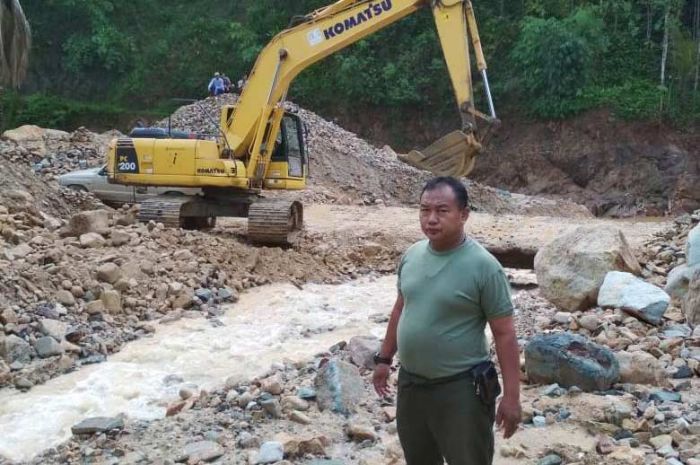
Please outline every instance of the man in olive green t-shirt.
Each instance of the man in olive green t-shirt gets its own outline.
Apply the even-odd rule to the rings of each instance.
[[[398,270],[398,297],[393,309],[382,348],[375,358],[374,386],[382,397],[388,393],[387,382],[393,355],[398,351],[401,364],[397,405],[397,426],[407,465],[442,465],[445,459],[449,465],[488,465],[492,463],[494,448],[493,428],[494,420],[503,430],[504,437],[509,438],[517,429],[521,415],[519,396],[519,353],[513,321],[513,311],[508,280],[496,259],[476,241],[465,236],[464,227],[469,215],[467,190],[457,179],[441,176],[428,182],[421,195],[420,224],[427,239],[411,246],[402,257]],[[485,403],[475,388],[474,368],[490,361],[485,331],[487,322],[493,334],[504,383],[504,394],[496,412],[495,400]]]

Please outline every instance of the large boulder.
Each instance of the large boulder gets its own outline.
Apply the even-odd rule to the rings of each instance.
[[[2,358],[10,365],[15,362],[26,363],[30,361],[32,356],[32,350],[30,344],[23,339],[15,335],[10,335],[4,338],[4,335],[0,334],[0,358]]]
[[[639,384],[662,385],[667,376],[662,363],[652,355],[643,351],[630,352],[622,351],[618,351],[615,355],[619,364],[620,374],[620,382],[626,383]]]
[[[98,433],[104,433],[115,430],[120,430],[124,428],[124,422],[122,418],[118,417],[91,417],[93,418],[88,418],[73,426],[71,430],[74,435],[88,435]]]
[[[658,325],[663,322],[663,316],[670,303],[670,297],[661,289],[638,278],[632,274],[616,271],[610,271],[606,276],[600,289],[597,302],[600,307],[607,308],[619,308],[648,323]]]
[[[68,328],[67,324],[60,321],[52,319],[45,318],[40,320],[39,325],[39,329],[44,335],[49,336],[53,338],[59,342],[63,340]]]
[[[700,271],[700,223],[689,232],[686,243],[686,263],[675,268],[668,274],[665,291],[673,297],[681,299],[687,294],[690,281],[695,273]]]
[[[44,129],[35,125],[24,125],[17,128],[5,131],[2,135],[3,139],[14,142],[34,154],[42,157],[47,154],[46,144],[44,139],[45,133]]]
[[[583,336],[569,333],[540,334],[531,339],[525,348],[525,367],[530,383],[549,384],[557,383],[561,386],[566,387],[576,386],[585,391],[604,390],[608,389],[619,380],[620,375],[618,362],[613,353],[609,349],[593,343]]]
[[[641,268],[621,231],[613,226],[581,226],[573,231],[563,235],[539,250],[535,258],[535,269],[539,286],[544,296],[559,308],[568,311],[584,310],[596,304],[600,287],[609,271],[623,271],[640,274]]]
[[[686,319],[687,323],[693,326],[700,325],[700,269],[694,273],[694,275],[689,283],[688,290],[682,302],[682,309]]]
[[[347,346],[352,362],[360,368],[366,368],[370,369],[374,367],[373,355],[379,351],[381,343],[375,336],[357,336],[350,339]]]
[[[700,265],[689,266],[685,264],[676,267],[669,272],[666,285],[664,289],[671,297],[682,299],[688,291],[689,283],[693,275],[696,271],[700,271]]]
[[[71,217],[68,226],[68,231],[70,235],[79,237],[80,236],[87,233],[95,233],[104,234],[109,231],[109,213],[105,210],[93,210],[81,212]]]
[[[317,402],[318,406],[321,411],[330,410],[336,413],[347,415],[354,413],[364,394],[364,381],[356,367],[348,363],[335,359],[331,359],[320,368],[315,379],[315,386],[317,393]]]
[[[700,265],[700,224],[698,224],[690,231],[687,238],[686,247],[686,262],[689,267]]]
[[[43,336],[45,337],[38,338],[35,344],[35,348],[39,357],[44,358],[52,357],[58,355],[62,355],[64,352],[64,350],[58,342],[52,337],[48,336]]]

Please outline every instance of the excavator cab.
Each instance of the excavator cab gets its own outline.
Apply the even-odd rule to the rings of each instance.
[[[276,141],[275,148],[271,157],[270,167],[265,178],[265,187],[269,189],[296,189],[305,187],[308,170],[308,154],[305,139],[307,131],[300,117],[294,113],[286,112],[282,120]]]

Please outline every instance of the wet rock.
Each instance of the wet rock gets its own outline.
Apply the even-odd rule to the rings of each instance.
[[[79,239],[80,243],[83,248],[99,248],[104,246],[106,242],[103,236],[97,233],[88,233],[81,235]]]
[[[350,353],[350,357],[353,363],[361,368],[373,369],[374,365],[373,358],[374,354],[378,352],[380,347],[380,343],[379,339],[373,336],[357,336],[350,339],[346,348]]]
[[[255,461],[255,464],[268,464],[277,462],[283,460],[284,456],[284,447],[282,443],[274,441],[264,442],[260,448],[258,455]]]
[[[68,234],[75,236],[80,236],[87,233],[96,233],[101,234],[109,231],[109,213],[105,210],[94,210],[81,212],[71,217],[68,226]]]
[[[693,376],[693,372],[688,365],[681,365],[675,373],[673,373],[672,378],[677,379],[683,379],[692,378]]]
[[[692,325],[700,325],[700,269],[693,274],[693,275],[688,285],[688,290],[682,302],[682,310],[687,322]]]
[[[667,377],[662,363],[649,353],[641,351],[633,352],[619,351],[614,353],[619,365],[620,377],[620,382],[627,383],[661,385]]]
[[[313,388],[307,387],[302,387],[297,390],[297,393],[298,397],[304,400],[315,400],[317,396],[317,392]]]
[[[664,390],[655,390],[650,395],[650,399],[659,402],[681,402],[681,394],[675,392]]]
[[[220,445],[212,441],[199,441],[197,442],[189,443],[184,448],[183,455],[186,456],[188,461],[194,463],[207,462],[211,462],[224,455],[224,450]]]
[[[234,290],[230,288],[226,287],[227,288],[218,288],[217,294],[218,298],[223,302],[237,302],[239,298],[238,293]]]
[[[75,298],[71,292],[67,290],[59,290],[56,294],[55,298],[60,304],[68,306],[72,306],[76,304]]]
[[[356,367],[345,362],[335,359],[331,359],[319,369],[315,379],[315,386],[317,393],[317,402],[320,410],[329,410],[346,416],[356,411],[357,406],[362,398],[364,393],[364,381]]]
[[[205,303],[210,301],[211,300],[213,296],[213,292],[209,289],[201,288],[195,290],[195,296]]]
[[[110,431],[124,428],[124,423],[122,419],[118,417],[92,417],[84,420],[72,427],[71,430],[74,435],[83,435],[108,432]]]
[[[49,336],[60,342],[65,337],[67,329],[67,325],[60,321],[52,319],[41,319],[39,325],[39,329],[44,335]]]
[[[23,339],[15,335],[10,335],[5,337],[0,333],[0,355],[9,365],[18,362],[23,363],[27,363],[31,360],[32,352],[30,344]]]
[[[663,316],[670,302],[670,297],[663,290],[640,279],[629,273],[610,271],[605,277],[603,284],[600,289],[597,302],[599,306],[606,308],[619,308],[648,323],[658,325],[663,321]]]
[[[199,390],[198,386],[193,384],[189,384],[181,387],[178,392],[179,396],[182,400],[186,400],[193,397],[197,394]]]
[[[609,226],[588,227],[584,226],[560,237],[539,250],[535,258],[535,269],[539,285],[544,296],[562,310],[573,311],[586,309],[596,304],[599,289],[603,282],[606,274],[611,270],[626,271],[641,275],[641,268],[620,229]]]
[[[97,279],[103,282],[106,282],[112,284],[116,283],[120,279],[122,275],[120,268],[114,263],[108,262],[100,266],[97,270]]]
[[[44,336],[36,340],[35,349],[40,358],[46,358],[59,355],[64,353],[63,349],[59,343],[53,338],[48,336]]]
[[[608,389],[620,378],[619,365],[614,355],[609,349],[591,342],[583,336],[566,333],[538,335],[531,339],[525,348],[525,367],[530,381],[534,383],[545,384],[557,383],[561,386],[566,387],[577,386],[585,391],[602,390]]]
[[[561,465],[562,463],[562,459],[559,455],[555,454],[551,454],[544,457],[537,462],[537,465]]]

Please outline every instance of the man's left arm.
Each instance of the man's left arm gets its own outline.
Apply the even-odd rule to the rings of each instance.
[[[498,359],[503,377],[504,393],[497,410],[496,423],[503,431],[504,438],[509,438],[516,432],[521,419],[520,390],[520,378],[519,373],[520,369],[518,344],[512,315],[489,320],[489,325],[494,338]]]

